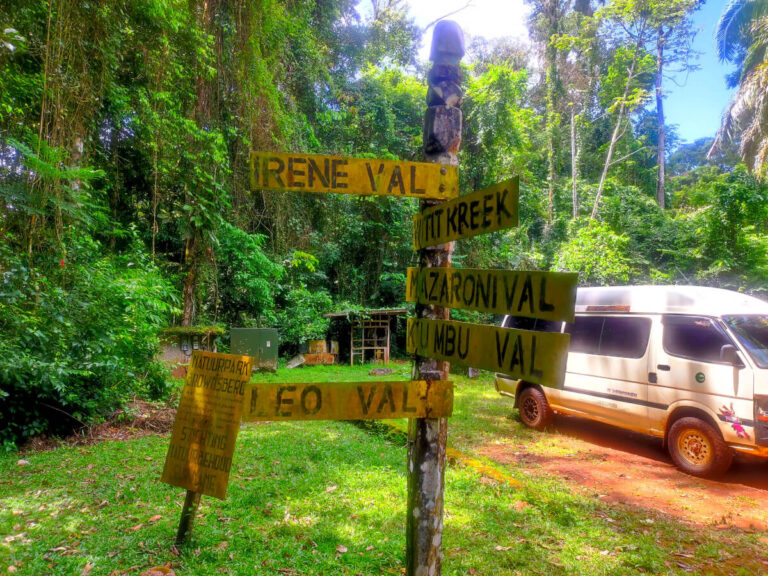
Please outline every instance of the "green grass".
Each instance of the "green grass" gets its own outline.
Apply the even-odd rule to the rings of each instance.
[[[23,455],[30,465],[17,466],[18,456],[0,456],[0,575],[11,565],[24,575],[139,574],[150,567],[168,563],[180,575],[237,574],[402,574],[405,544],[406,456],[402,434],[380,434],[381,426],[364,427],[344,422],[248,423],[240,432],[226,501],[204,497],[189,544],[175,556],[172,546],[185,491],[159,482],[169,437],[153,437]],[[485,464],[521,481],[518,486],[488,478],[471,466],[450,465],[446,476],[443,574],[670,574],[705,573],[750,574],[761,573],[759,536],[733,530],[693,529],[650,514],[647,510],[610,506],[549,476],[528,476],[520,470],[485,460]],[[510,401],[498,397],[488,375],[472,381],[456,375],[456,410],[449,426],[449,444],[477,459],[474,448],[494,441],[511,446],[537,444],[544,436],[524,428],[510,416]],[[288,382],[338,380],[408,379],[411,367],[403,363],[390,377],[368,376],[369,367],[320,367],[284,370],[277,375],[257,375],[256,379]]]

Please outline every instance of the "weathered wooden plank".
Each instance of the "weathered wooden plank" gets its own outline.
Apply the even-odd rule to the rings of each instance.
[[[527,331],[466,323],[462,322],[408,318],[407,345],[408,352],[510,375],[510,376],[546,386],[562,388],[566,363],[569,340],[569,334]]]
[[[418,249],[514,227],[518,225],[518,207],[519,185],[518,176],[508,180],[441,204],[427,208],[420,214],[414,216],[413,234],[414,248]]]
[[[445,381],[420,381],[290,383],[262,383],[249,385],[245,398],[243,421],[330,420],[349,420],[438,417],[450,416],[453,406],[453,387],[451,382]]]
[[[440,199],[456,198],[458,194],[458,170],[455,166],[413,162],[339,157],[321,155],[250,151],[250,177],[251,189],[265,189],[283,191],[395,196]]]
[[[184,488],[191,492],[209,495],[221,499],[225,498],[230,468],[236,440],[240,425],[247,383],[251,375],[251,357],[195,351],[192,356],[174,424],[161,481]]]
[[[406,301],[499,314],[507,314],[556,321],[574,321],[575,290],[579,275],[573,273],[556,273],[548,272],[441,268],[407,268]]]

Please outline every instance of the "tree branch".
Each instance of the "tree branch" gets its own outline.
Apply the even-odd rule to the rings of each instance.
[[[425,32],[441,20],[456,14],[464,10],[469,7],[473,4],[473,0],[468,0],[465,5],[436,19],[431,22],[424,27],[423,31]]]
[[[648,147],[644,146],[620,158],[615,160],[610,163],[610,167],[621,162],[625,160],[635,154],[646,149]]]

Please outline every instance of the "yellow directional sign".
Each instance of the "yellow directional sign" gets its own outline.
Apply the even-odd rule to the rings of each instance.
[[[453,406],[453,387],[450,381],[394,381],[390,382],[356,382],[292,383],[259,383],[248,387],[243,415],[243,421],[308,420],[351,420],[405,418],[431,418],[451,415]]]
[[[251,357],[195,351],[192,356],[173,427],[171,439],[161,480],[166,483],[185,488],[190,491],[216,497],[221,499],[225,497],[231,463],[240,422],[247,383],[251,375]]]
[[[251,189],[266,189],[282,191],[398,196],[438,199],[449,199],[458,197],[458,169],[454,166],[426,163],[372,159],[364,159],[318,155],[252,151],[250,155],[250,175]]]
[[[409,353],[502,373],[530,382],[552,387],[562,388],[567,357],[569,335],[561,333],[538,332],[472,324],[462,322],[409,318],[407,328],[407,349]]]
[[[518,176],[514,178],[444,203],[426,209],[419,215],[414,216],[413,236],[415,250],[469,237],[517,226],[518,222],[518,207],[519,185]]]
[[[437,268],[408,268],[406,300],[410,302],[502,314],[507,314],[556,321],[573,322],[577,274],[552,272]]]

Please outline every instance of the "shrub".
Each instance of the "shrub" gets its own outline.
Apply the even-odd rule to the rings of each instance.
[[[100,244],[86,236],[70,240],[67,258],[59,263],[41,261],[39,266],[29,267],[26,257],[13,252],[7,245],[0,244],[0,333],[4,334],[0,342],[0,444],[11,446],[29,437],[44,433],[62,433],[102,417],[134,395],[157,396],[165,390],[165,372],[154,360],[158,348],[157,329],[166,322],[176,298],[169,284],[136,241],[126,255],[102,256]]]

